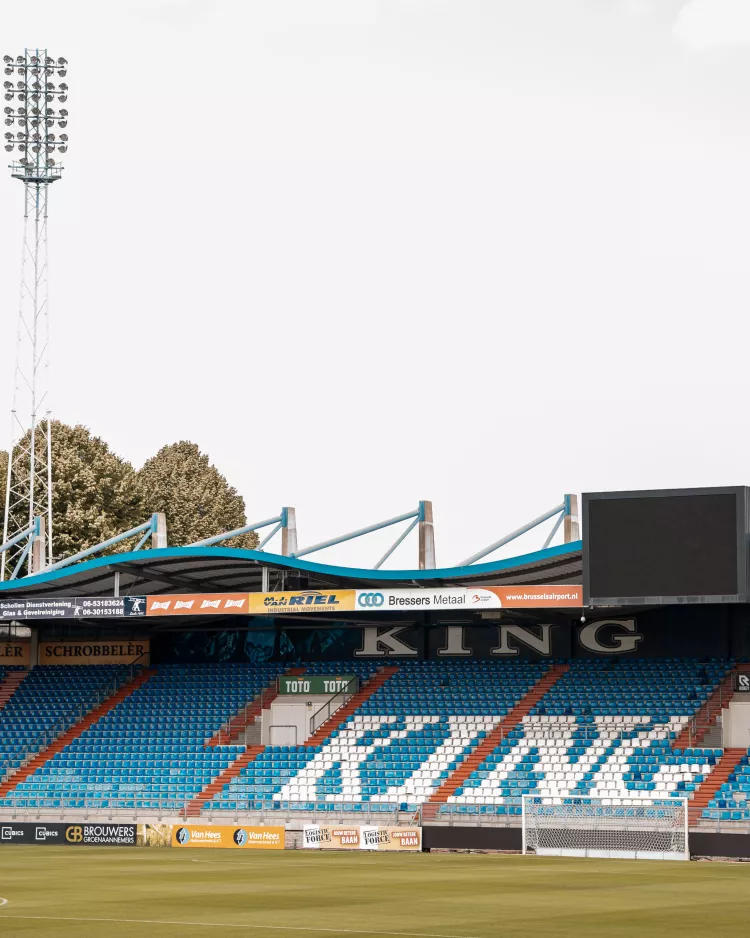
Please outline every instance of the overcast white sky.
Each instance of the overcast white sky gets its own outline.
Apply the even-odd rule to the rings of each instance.
[[[54,413],[68,422],[83,422],[136,465],[174,439],[195,439],[244,495],[251,521],[296,505],[301,543],[316,541],[413,508],[421,497],[434,501],[439,566],[454,563],[560,501],[564,491],[750,483],[747,371],[750,300],[750,3],[746,0],[126,0],[4,5],[1,54],[37,44],[69,59],[71,145],[64,178],[51,192]],[[16,319],[22,211],[22,187],[7,176],[0,183],[0,347],[11,351]],[[392,537],[386,532],[309,558],[371,565]],[[10,407],[12,353],[0,375],[0,407]],[[415,535],[393,557],[390,566],[415,566]],[[505,550],[506,556],[542,546],[540,531]]]

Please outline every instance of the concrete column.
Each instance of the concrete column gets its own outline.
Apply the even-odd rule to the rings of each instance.
[[[46,565],[46,520],[44,516],[38,517],[39,529],[39,534],[35,538],[31,550],[31,573],[34,574],[42,572]]]
[[[167,525],[165,513],[160,512],[156,514],[156,527],[152,534],[152,549],[166,548],[168,546],[167,533]]]
[[[568,509],[564,517],[563,527],[564,533],[564,542],[569,543],[580,540],[580,531],[578,513],[578,497],[574,494],[565,495],[565,499]]]
[[[431,501],[421,501],[420,506],[420,517],[418,525],[419,535],[419,569],[436,569],[436,560],[432,505]]]
[[[281,530],[282,536],[282,546],[281,551],[282,555],[287,556],[295,554],[298,548],[297,543],[296,512],[294,508],[290,507],[284,507],[282,511],[286,521]]]

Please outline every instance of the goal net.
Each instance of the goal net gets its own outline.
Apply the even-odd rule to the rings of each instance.
[[[551,856],[571,856],[613,858],[689,860],[687,799],[678,799],[633,801],[584,797],[558,798],[523,796],[522,816],[523,853]]]

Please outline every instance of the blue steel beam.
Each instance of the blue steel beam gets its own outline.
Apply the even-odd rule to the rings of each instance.
[[[282,529],[283,525],[283,521],[279,521],[279,522],[271,531],[260,543],[257,548],[260,550]]]
[[[390,526],[406,520],[419,519],[419,509],[390,519],[317,544],[298,551],[290,556],[297,558],[356,538]]]
[[[14,546],[26,537],[31,535],[34,533],[36,522],[36,518],[34,524],[25,530],[17,534],[2,545],[0,545],[0,553],[2,553]]]
[[[560,513],[558,518],[543,545],[543,549],[546,549],[550,544],[555,535],[559,529],[565,517],[568,512],[564,511]]]
[[[187,546],[195,547],[200,546],[210,546],[216,543],[236,537],[273,524],[281,525],[283,521],[282,514],[275,517],[247,525],[237,529],[204,539]]]
[[[97,545],[79,552],[45,568],[45,572],[52,571],[63,567],[92,555],[144,531],[149,534],[154,530],[154,518],[153,517],[147,522],[121,534],[115,536]]]
[[[472,564],[531,530],[543,522],[548,520],[558,514],[565,512],[566,504],[562,503],[554,508],[528,523],[461,562],[460,566],[468,566]]]
[[[408,535],[417,525],[422,519],[418,515],[398,538],[394,543],[375,565],[374,569],[379,569],[382,565],[405,539]]]

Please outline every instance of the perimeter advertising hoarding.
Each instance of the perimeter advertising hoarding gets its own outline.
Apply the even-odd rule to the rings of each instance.
[[[582,585],[536,585],[475,588],[458,587],[415,589],[356,590],[356,606],[358,610],[383,612],[413,609],[460,609],[481,611],[487,609],[514,608],[573,608],[582,606]]]
[[[147,604],[146,608],[148,616],[196,615],[235,614],[248,613],[248,593],[217,593],[215,594],[189,594],[154,596],[147,597]]]
[[[205,825],[184,825],[172,827],[171,843],[173,847],[204,848],[256,849],[283,850],[285,841],[285,827],[260,827]]]
[[[355,610],[355,590],[324,591],[305,590],[291,592],[269,593],[251,593],[249,597],[250,606],[249,610],[251,614],[262,614],[313,613],[350,612]]]
[[[141,617],[146,614],[146,598],[142,596],[128,596],[126,597],[73,597],[0,599],[0,621],[14,620],[25,621],[36,619],[42,620],[55,619],[80,619],[92,617],[103,618],[122,618]]]
[[[318,591],[312,590],[272,593],[166,595],[147,598],[147,616],[234,614],[268,615],[351,612],[356,611],[395,612],[413,609],[454,609],[475,610],[510,608],[576,608],[582,605],[582,585],[511,586],[478,588],[450,587],[446,588]]]
[[[0,822],[0,845],[26,844],[70,846],[137,846],[137,824],[100,824],[80,823],[76,824],[54,823],[49,824],[33,823]]]
[[[150,642],[147,638],[131,641],[80,641],[58,642],[40,642],[38,649],[38,664],[43,665],[88,665],[111,664],[150,664]]]
[[[303,830],[303,847],[313,849],[404,851],[421,852],[421,828],[415,827],[348,825],[306,825]]]
[[[0,600],[0,620],[35,620],[101,618],[129,618],[147,616],[263,615],[363,612],[395,612],[413,609],[477,610],[508,608],[574,608],[582,606],[583,594],[582,585],[564,585],[487,587],[483,588],[448,587],[444,588],[322,591],[310,590],[274,593],[224,593],[92,598],[80,597],[62,597],[47,599]]]

